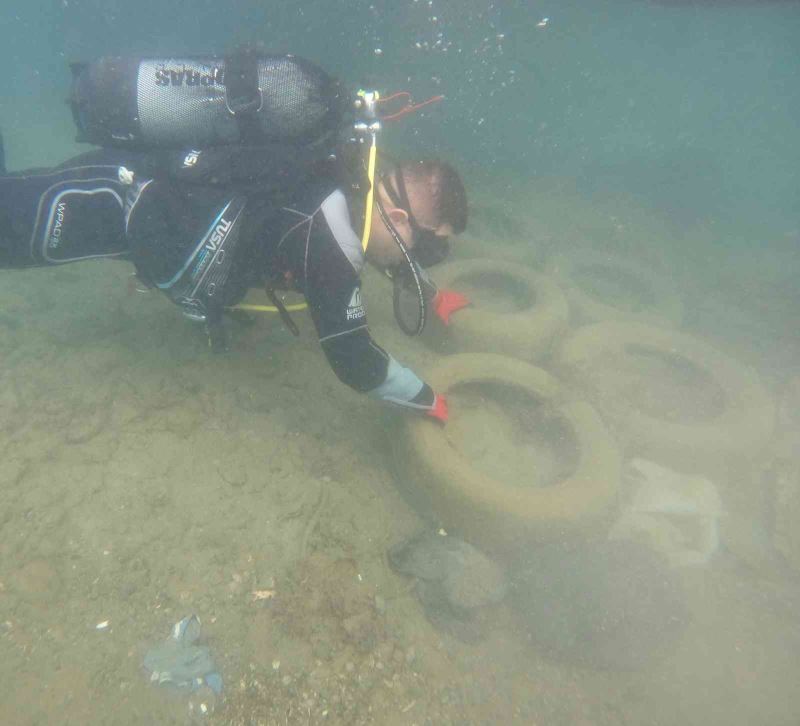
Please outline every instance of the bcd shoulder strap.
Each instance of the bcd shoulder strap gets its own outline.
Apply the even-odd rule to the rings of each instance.
[[[241,50],[225,57],[225,69],[224,80],[227,110],[235,117],[240,132],[240,143],[247,145],[256,145],[263,141],[263,132],[257,115],[263,106],[263,94],[259,84],[258,67],[258,57],[253,51]]]

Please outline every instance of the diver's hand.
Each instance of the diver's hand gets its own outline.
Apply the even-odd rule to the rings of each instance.
[[[452,290],[439,289],[433,299],[432,303],[435,314],[445,325],[449,325],[451,315],[455,312],[471,304],[470,300],[462,294]]]
[[[437,395],[428,384],[423,384],[422,388],[415,398],[409,402],[416,412],[434,420],[443,425],[448,421],[448,407],[446,398],[442,395]]]
[[[426,415],[443,425],[447,423],[449,416],[447,401],[443,395],[434,395],[434,400],[430,409],[426,411]]]

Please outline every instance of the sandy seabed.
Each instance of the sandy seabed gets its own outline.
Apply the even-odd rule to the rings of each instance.
[[[775,569],[746,535],[744,546],[727,549],[709,567],[685,573],[693,621],[670,653],[639,673],[597,672],[550,660],[519,636],[512,614],[502,606],[495,612],[495,626],[482,642],[467,646],[430,626],[406,580],[388,569],[386,547],[421,528],[422,519],[397,492],[392,479],[390,445],[398,415],[344,388],[329,371],[308,319],[298,315],[302,335],[295,340],[272,316],[234,330],[232,352],[212,356],[203,333],[154,292],[141,294],[133,290],[125,263],[96,262],[56,269],[0,273],[0,722],[10,724],[181,724],[190,720],[187,698],[149,684],[141,665],[143,653],[185,615],[197,613],[226,685],[206,722],[224,724],[655,724],[796,724],[800,719],[798,581]],[[706,229],[684,230],[681,240],[623,200],[613,209],[589,205],[556,184],[527,189],[541,215],[530,219],[519,199],[487,198],[478,206],[475,231],[461,247],[461,256],[494,256],[538,266],[555,247],[589,245],[640,252],[671,268],[688,308],[686,327],[759,368],[776,397],[800,367],[790,287],[783,288],[785,264],[745,254],[721,264]],[[401,335],[392,324],[388,289],[378,277],[368,276],[365,292],[374,336],[403,362],[423,371],[437,359],[434,351]],[[747,531],[765,527],[750,495],[728,503]]]

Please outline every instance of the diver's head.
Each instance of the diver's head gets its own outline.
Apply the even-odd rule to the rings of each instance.
[[[450,236],[464,231],[467,223],[467,200],[464,186],[456,170],[446,162],[434,159],[397,163],[376,181],[375,207],[369,245],[367,249],[367,259],[379,268],[391,270],[407,262],[395,237],[397,235],[413,259],[424,268],[441,261],[448,253]]]

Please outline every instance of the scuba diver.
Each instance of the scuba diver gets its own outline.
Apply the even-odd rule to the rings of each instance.
[[[377,170],[378,94],[360,91],[354,101],[317,66],[297,57],[241,52],[222,59],[105,59],[73,68],[72,106],[81,139],[102,146],[51,169],[3,173],[0,177],[0,268],[28,268],[99,258],[130,260],[143,284],[159,289],[191,319],[204,322],[212,349],[227,349],[225,318],[253,287],[265,290],[277,313],[296,335],[297,329],[275,291],[293,288],[304,296],[326,358],[340,380],[356,390],[446,423],[447,401],[372,340],[361,295],[360,274],[367,261],[392,278],[396,319],[407,334],[420,333],[431,310],[446,323],[450,314],[468,302],[454,291],[438,290],[424,269],[446,257],[449,237],[465,230],[468,199],[461,179],[451,164],[435,159],[391,163],[388,169]],[[347,117],[353,109],[361,112],[352,124]],[[341,128],[349,129],[350,138],[342,144]],[[364,163],[362,148],[370,149]]]

